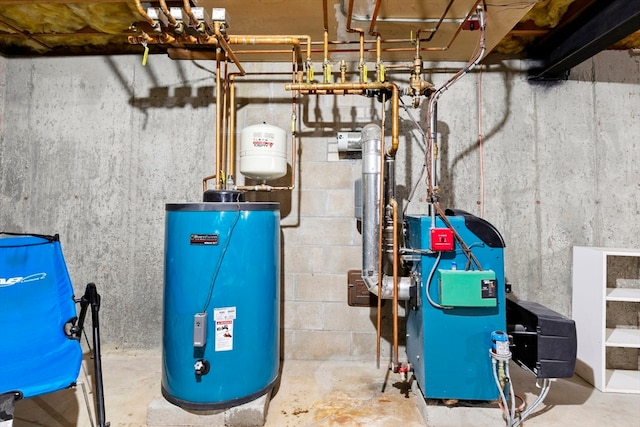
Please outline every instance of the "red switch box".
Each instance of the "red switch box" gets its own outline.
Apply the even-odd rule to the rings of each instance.
[[[452,230],[448,228],[434,228],[430,230],[431,244],[430,249],[434,251],[454,251],[454,234]]]

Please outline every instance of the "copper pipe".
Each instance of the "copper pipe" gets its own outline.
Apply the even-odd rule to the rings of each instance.
[[[374,31],[375,26],[379,11],[381,4],[381,0],[376,0],[374,8],[374,11],[372,16],[369,31],[369,35],[375,36],[379,35],[378,33]]]
[[[353,12],[353,8],[354,0],[349,0],[348,12],[347,17],[346,28],[348,32],[355,32],[364,33],[364,30],[359,28],[351,28],[351,24]]]
[[[229,74],[229,176],[233,177],[235,182],[236,153],[235,146],[235,125],[236,113],[235,90],[235,78],[236,74]]]
[[[396,84],[388,82],[363,82],[357,83],[342,82],[338,83],[307,83],[285,84],[285,90],[297,90],[304,94],[315,93],[334,93],[339,90],[343,93],[360,94],[367,90],[376,90],[385,89],[393,91],[391,100],[392,108],[392,130],[391,134],[392,140],[392,144],[386,154],[394,158],[399,146],[399,90]]]
[[[212,179],[216,178],[217,175],[211,175],[204,177],[202,183],[203,181],[203,192],[207,190],[207,182]]]
[[[244,35],[237,35],[228,37],[229,44],[261,45],[266,44],[276,45],[281,44],[292,45],[298,54],[298,62],[301,63],[302,59],[300,53],[300,40],[306,40],[306,60],[311,61],[311,37],[308,35],[284,35],[266,36]]]
[[[227,116],[228,108],[228,99],[227,95],[228,91],[228,58],[225,54],[223,88],[222,111],[221,153],[222,176],[226,187],[226,183],[228,178],[227,149],[227,143],[228,137],[227,132],[228,114]]]
[[[236,186],[236,190],[253,191],[277,191],[281,190],[290,191],[296,188],[296,183],[297,157],[297,136],[295,130],[296,110],[297,103],[295,94],[292,94],[292,103],[291,107],[292,111],[291,138],[291,184],[288,186],[279,186],[273,187],[267,184],[249,185]],[[291,79],[294,83],[297,79],[296,60],[295,52],[292,52],[292,58],[291,60],[293,67]],[[265,74],[263,73],[255,73],[258,74]],[[265,73],[268,74],[274,74],[272,73]],[[278,74],[282,73],[274,73]]]
[[[376,80],[382,83],[385,79],[384,66],[382,65],[381,54],[381,37],[378,33],[376,40]]]
[[[219,43],[221,45],[225,52],[234,63],[238,69],[241,74],[246,74],[244,69],[230,47],[225,37],[221,32],[221,27],[219,22],[215,22],[214,27],[214,32],[215,36]],[[185,0],[186,3],[189,0]]]
[[[191,0],[184,0],[183,3],[183,8],[189,17],[194,27],[196,27],[196,28],[200,26],[200,22],[195,16],[191,8],[190,1]]]
[[[242,66],[229,45],[224,38],[225,37],[221,37],[220,36],[219,41],[226,53],[229,57],[234,63],[242,75],[246,72]]]
[[[363,91],[368,89],[375,90],[384,89],[387,84],[376,82],[370,82],[366,83],[362,82],[346,82],[342,83],[307,83],[285,84],[285,90],[295,90],[311,92],[319,90],[331,91],[336,90],[356,90]]]
[[[289,191],[295,189],[295,185],[287,186],[272,186],[265,184],[259,184],[251,186],[252,185],[246,186],[237,186],[233,188],[244,191],[265,191],[269,192],[274,191]]]
[[[440,26],[444,20],[446,15],[452,6],[455,0],[449,0],[449,2],[440,18],[437,23],[435,27],[431,28],[426,28],[418,29],[416,33],[416,42],[420,42],[420,32],[431,32],[430,36],[426,39],[422,40],[428,42],[434,37]],[[472,10],[475,10],[477,3],[473,6]]]
[[[367,79],[365,73],[363,73],[363,70],[366,65],[364,59],[364,33],[360,33],[359,38],[360,42],[359,49],[359,68],[361,72],[361,81],[366,82]]]
[[[159,27],[159,23],[151,18],[146,12],[142,6],[140,0],[135,0],[135,2],[136,8],[138,12],[145,20],[148,23],[155,29]]]
[[[391,199],[389,202],[392,208],[393,248],[393,325],[393,343],[394,365],[396,369],[399,367],[398,344],[398,241],[397,237],[398,233],[398,206],[395,199]]]
[[[364,61],[364,30],[360,28],[351,28],[351,19],[353,12],[353,6],[354,0],[349,0],[349,3],[347,19],[346,30],[351,33],[355,32],[359,32],[359,61],[360,79],[361,83],[365,80],[362,72],[363,67],[365,66]]]
[[[290,187],[292,191],[295,187],[296,174],[297,162],[297,146],[296,142],[297,138],[296,126],[297,122],[297,93],[294,91],[292,91],[292,109],[291,138],[291,148],[292,162],[291,175],[292,175]],[[297,74],[296,57],[295,52],[292,52],[292,83],[296,83]]]
[[[215,122],[216,129],[215,130],[215,148],[216,154],[215,163],[216,167],[215,171],[216,177],[215,189],[220,189],[221,174],[220,176],[221,168],[221,134],[220,130],[221,124],[221,102],[222,94],[220,58],[221,56],[221,50],[219,47],[216,52],[216,79]]]
[[[323,48],[324,58],[323,63],[326,64],[328,63],[328,31],[326,28],[324,31],[324,43]]]
[[[229,36],[228,40],[230,44],[260,45],[267,44],[271,44],[275,45],[282,44],[286,44],[294,46],[300,46],[302,39],[306,40],[307,50],[307,58],[310,58],[311,52],[311,37],[308,35],[276,35],[272,36],[250,35],[236,35],[234,36]]]
[[[291,49],[262,49],[258,50],[234,50],[235,55],[246,54],[289,54],[291,53]]]
[[[172,36],[167,33],[162,33],[158,35],[149,35],[144,32],[142,36],[129,36],[127,41],[131,44],[145,44],[143,43],[152,44],[171,44],[175,46],[176,41],[177,42],[176,38]]]
[[[394,158],[398,149],[399,143],[399,94],[398,85],[390,83],[386,86],[390,86],[392,91],[391,107],[392,109],[392,144],[388,151],[387,150],[387,155]]]
[[[171,25],[176,26],[177,22],[175,18],[171,15],[169,8],[167,7],[166,0],[159,0],[159,2],[160,8],[162,12],[167,18]]]
[[[289,186],[271,186],[266,184],[262,184],[251,186],[235,186],[234,188],[238,190],[253,191],[268,191],[291,190],[295,189],[296,174],[297,168],[297,136],[295,130],[295,120],[297,120],[296,109],[297,104],[295,94],[292,94],[292,127],[291,131],[292,135],[291,142],[291,182]],[[235,158],[236,154],[235,129],[236,108],[235,95],[235,78],[250,75],[280,75],[285,74],[280,72],[268,72],[266,73],[257,73],[243,74],[235,73],[229,74],[230,88],[230,110],[229,115],[230,121],[229,132],[230,136],[229,143],[230,144],[229,151],[230,163],[229,174],[235,178]],[[292,81],[295,82],[297,78],[296,61],[296,57],[295,52],[292,52]]]
[[[328,31],[328,17],[327,4],[327,0],[323,0],[323,20],[324,30],[327,31]]]

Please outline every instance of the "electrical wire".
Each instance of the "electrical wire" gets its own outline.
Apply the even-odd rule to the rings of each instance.
[[[515,393],[509,369],[509,361],[512,355],[504,356],[500,356],[489,350],[493,366],[492,370],[495,383],[498,389],[500,396],[498,403],[504,415],[507,427],[517,427],[521,425],[525,419],[533,413],[545,399],[549,392],[551,383],[548,378],[544,378],[540,387],[542,390],[538,397],[529,407],[522,411],[525,401]],[[504,378],[506,381],[506,387],[502,386],[501,381],[498,375],[498,369],[504,372]],[[523,404],[516,409],[516,398],[522,400]],[[510,400],[508,401],[504,390],[507,386]],[[504,401],[504,406],[500,403]],[[520,413],[518,416],[515,411]]]
[[[504,362],[505,366],[505,370],[506,376],[510,397],[510,403],[511,401],[510,410],[510,418],[515,421],[515,413],[516,409],[515,404],[516,406],[515,397],[515,393],[511,377],[510,375],[509,364],[508,362]]]
[[[441,259],[442,252],[438,252],[437,257],[429,274],[426,284],[426,294],[429,304],[435,308],[440,309],[451,309],[454,307],[444,306],[437,303],[431,298],[430,293],[430,289],[432,280],[438,265]]]
[[[423,140],[423,145],[422,147],[426,154],[428,142],[427,136],[415,118],[411,114],[409,110],[404,102],[401,97],[399,99],[402,105],[402,106],[410,120],[415,124],[416,128],[422,136]],[[427,163],[423,163],[419,176],[409,195],[406,203],[403,208],[403,215],[405,215],[409,205],[410,204],[425,173],[427,167]]]
[[[464,253],[467,258],[469,265],[471,262],[475,263],[477,268],[481,271],[483,270],[478,260],[464,241],[460,235],[447,218],[445,213],[440,206],[438,201],[434,201],[433,205],[437,213],[448,228],[452,230],[455,238],[460,245]]]
[[[211,301],[213,293],[214,286],[223,260],[227,251],[233,232],[236,226],[241,215],[240,206],[238,203],[238,208],[236,217],[233,222],[227,234],[226,238],[216,265],[214,270],[210,284],[208,295],[202,313],[206,313]]]
[[[539,3],[546,1],[547,0],[534,0],[532,1],[524,1],[509,3],[496,3],[486,2],[484,5],[494,7],[501,7],[509,9],[524,9],[530,6],[534,6]]]
[[[505,404],[506,405],[507,400],[502,386],[498,377],[497,369],[499,363],[504,363],[495,358],[494,354],[490,352],[491,354],[493,366],[493,376],[497,387],[499,391],[500,397]],[[506,427],[510,427],[514,424],[510,417],[510,413],[508,410],[504,412],[506,419]]]
[[[548,394],[549,390],[550,390],[551,382],[548,378],[543,378],[543,384],[541,387],[542,390],[540,394],[533,404],[523,412],[521,414],[519,418],[515,423],[513,427],[517,427],[530,415],[531,415],[544,400]]]
[[[480,218],[484,217],[485,198],[484,165],[484,155],[483,150],[484,146],[483,141],[483,124],[482,115],[483,111],[482,96],[482,75],[483,66],[481,63],[478,69],[477,88],[478,112],[478,137],[480,180]]]

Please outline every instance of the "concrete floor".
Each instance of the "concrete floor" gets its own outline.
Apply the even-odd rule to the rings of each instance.
[[[317,427],[350,426],[358,427],[395,426],[411,427],[498,426],[503,425],[500,410],[491,405],[460,406],[448,408],[435,401],[424,407],[422,399],[406,387],[397,376],[375,368],[375,363],[332,361],[308,361],[288,360],[284,362],[280,384],[269,406],[265,427]],[[582,427],[619,426],[640,427],[640,395],[601,393],[577,377],[555,381],[543,407],[522,424],[527,427],[577,426]],[[104,351],[103,360],[107,418],[112,427],[146,427],[146,414],[149,403],[160,394],[160,351]],[[14,427],[86,427],[91,426],[80,387],[74,390],[67,390],[18,402],[16,409]],[[511,373],[517,393],[531,403],[537,393],[533,376],[514,366]],[[421,415],[420,407],[425,408],[425,416]]]

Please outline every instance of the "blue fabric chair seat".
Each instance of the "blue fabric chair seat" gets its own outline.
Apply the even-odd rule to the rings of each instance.
[[[77,315],[71,282],[62,253],[59,241],[36,236],[0,237],[0,324],[2,328],[0,335],[0,394],[15,392],[26,398],[43,394],[69,387],[76,383],[82,360],[82,351],[79,341],[68,332]]]

